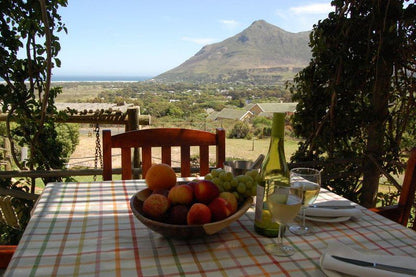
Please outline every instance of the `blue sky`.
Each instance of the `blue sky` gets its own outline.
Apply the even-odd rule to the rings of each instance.
[[[183,1],[161,0],[69,0],[68,6],[60,9],[61,16],[68,29],[68,34],[63,33],[59,34],[62,49],[58,56],[62,62],[62,67],[54,70],[54,75],[62,75],[155,76],[179,65],[192,56],[205,45],[222,41],[242,31],[256,20],[262,19],[285,30],[293,33],[311,30],[313,25],[321,19],[326,18],[329,12],[333,10],[329,1],[315,0],[306,1],[268,0],[187,0]]]

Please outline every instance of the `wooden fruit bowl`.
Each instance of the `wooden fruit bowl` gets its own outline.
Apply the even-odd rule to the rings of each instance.
[[[148,189],[144,189],[133,195],[130,200],[130,207],[134,215],[145,225],[149,228],[165,237],[180,239],[187,239],[201,237],[214,234],[220,231],[241,217],[249,208],[253,201],[252,197],[249,197],[239,208],[234,214],[223,220],[201,225],[177,225],[165,223],[151,219],[145,216],[144,215],[142,209],[143,202],[152,192]]]

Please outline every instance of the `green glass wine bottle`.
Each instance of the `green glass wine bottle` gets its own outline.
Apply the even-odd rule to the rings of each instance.
[[[257,187],[255,215],[255,223],[254,228],[257,233],[269,237],[277,237],[278,235],[279,224],[272,221],[271,213],[267,206],[267,202],[266,202],[268,195],[273,194],[273,184],[278,184],[286,186],[290,186],[289,177],[289,170],[286,162],[284,150],[284,131],[285,113],[274,113],[273,118],[270,143],[268,152],[262,164],[261,171],[262,180]]]

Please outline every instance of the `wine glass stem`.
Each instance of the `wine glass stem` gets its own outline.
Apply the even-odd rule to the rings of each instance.
[[[278,241],[277,239],[278,245],[282,245],[283,244],[283,240],[282,235],[283,224],[279,224],[278,237]]]
[[[305,225],[305,209],[306,211],[305,207],[302,206],[302,226],[304,229]]]

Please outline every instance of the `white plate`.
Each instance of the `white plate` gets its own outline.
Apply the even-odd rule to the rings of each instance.
[[[338,222],[348,221],[351,217],[347,216],[335,217],[325,217],[309,216],[305,216],[305,219],[312,221],[319,222],[333,223]]]

